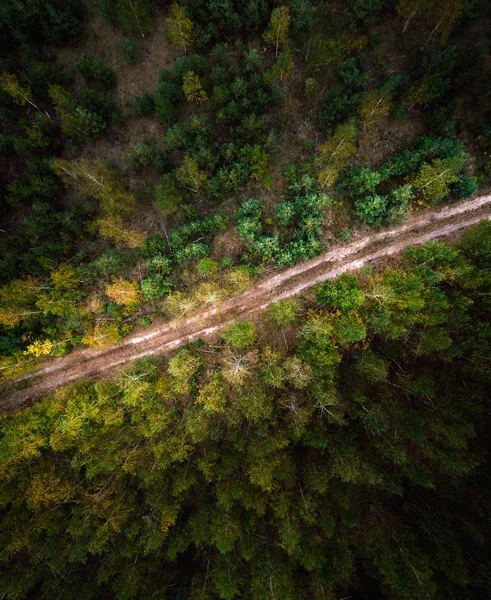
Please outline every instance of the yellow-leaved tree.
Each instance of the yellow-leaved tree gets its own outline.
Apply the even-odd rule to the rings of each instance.
[[[103,161],[90,162],[84,159],[77,161],[70,161],[59,159],[55,159],[52,164],[56,172],[66,184],[71,185],[79,192],[100,200],[102,211],[107,214],[114,215],[127,213],[133,211],[135,207],[135,200],[134,195],[126,190],[118,177],[118,173],[106,167]]]
[[[138,283],[129,281],[122,278],[120,278],[113,283],[107,286],[105,292],[115,303],[127,306],[133,306],[140,303],[142,300],[142,295]]]
[[[102,321],[98,321],[86,330],[82,339],[82,343],[94,349],[101,349],[114,344],[118,342],[121,336],[118,325],[114,322]]]
[[[391,94],[389,86],[384,86],[384,87],[370,91],[364,97],[360,107],[360,117],[364,131],[372,131],[379,128],[385,121],[388,117],[391,105]]]
[[[446,43],[455,25],[462,14],[463,10],[463,4],[462,0],[400,0],[397,9],[398,14],[404,19],[403,33],[406,31],[413,19],[423,25],[422,30],[427,30],[427,36],[423,47],[427,45],[433,37],[438,37],[442,46]]]
[[[357,132],[354,120],[339,126],[338,126],[333,133],[319,148],[319,155],[316,160],[316,165],[319,169],[318,176],[318,181],[322,188],[330,188],[335,184],[338,178],[340,169],[346,166],[350,157],[356,152],[356,142]]]
[[[208,97],[205,91],[202,86],[201,82],[197,74],[192,71],[185,72],[183,79],[183,90],[187,100],[190,102],[194,102],[198,105],[207,101]]]
[[[194,37],[194,24],[189,18],[186,13],[185,10],[176,3],[171,6],[169,13],[169,16],[167,20],[167,34],[169,39],[172,44],[182,49],[187,54],[187,47],[193,43]]]
[[[109,215],[98,220],[97,224],[99,228],[99,233],[104,237],[115,240],[119,244],[128,246],[130,248],[135,248],[145,244],[147,237],[146,233],[131,229],[128,229],[124,227],[123,221],[120,215]]]
[[[266,31],[263,35],[265,41],[275,46],[275,56],[278,57],[279,47],[283,45],[288,41],[288,37],[290,22],[290,9],[286,6],[281,6],[274,9],[271,14],[270,22]]]
[[[41,284],[32,278],[28,278],[24,280],[13,280],[4,286],[0,287],[0,324],[9,327],[14,327],[21,322],[27,319],[32,315],[41,313],[41,310],[37,310],[35,305],[41,288]]]
[[[40,109],[32,100],[32,94],[31,90],[20,83],[16,75],[6,72],[0,74],[0,86],[13,100],[17,104],[24,106],[27,102],[38,110]]]

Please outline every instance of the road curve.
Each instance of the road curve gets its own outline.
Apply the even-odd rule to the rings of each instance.
[[[176,320],[148,329],[143,333],[130,336],[121,343],[101,351],[87,350],[78,350],[65,357],[53,360],[42,368],[26,375],[6,382],[0,386],[0,406],[3,411],[16,410],[57,388],[79,379],[99,376],[114,368],[141,357],[164,353],[196,339],[211,336],[237,318],[250,318],[253,314],[265,309],[271,301],[294,296],[321,281],[334,278],[346,271],[355,270],[366,264],[401,251],[405,246],[421,244],[429,240],[454,234],[458,230],[475,224],[484,219],[491,219],[491,194],[435,210],[417,213],[402,225],[358,239],[350,243],[335,247],[315,258],[264,278],[239,295],[226,299],[219,309],[212,309],[184,320]]]

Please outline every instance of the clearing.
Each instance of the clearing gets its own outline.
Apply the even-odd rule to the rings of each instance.
[[[429,240],[450,235],[483,219],[491,219],[491,194],[453,205],[415,214],[402,225],[334,247],[317,257],[286,270],[265,276],[244,292],[225,300],[219,308],[200,313],[185,320],[178,319],[146,329],[143,334],[130,336],[121,343],[103,350],[78,350],[65,357],[52,360],[47,366],[21,377],[8,381],[0,386],[1,399],[0,406],[7,411],[16,410],[57,388],[79,379],[105,375],[114,368],[144,356],[161,354],[202,337],[212,336],[237,318],[248,318],[267,307],[270,302],[296,295],[323,280],[334,278],[346,271],[355,270],[369,263],[401,251],[405,246],[421,244]]]

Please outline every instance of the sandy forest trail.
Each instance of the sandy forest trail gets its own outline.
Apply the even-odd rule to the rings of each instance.
[[[2,410],[15,410],[61,386],[82,378],[97,377],[116,367],[145,356],[160,354],[197,339],[212,335],[237,318],[250,318],[253,314],[266,308],[270,302],[299,294],[304,290],[323,280],[334,278],[346,271],[358,269],[366,264],[396,253],[409,245],[421,244],[429,240],[450,235],[463,228],[477,223],[482,219],[491,219],[491,194],[436,210],[418,213],[402,225],[335,247],[315,258],[273,275],[268,275],[240,294],[225,300],[219,308],[200,313],[185,320],[176,320],[147,329],[143,334],[130,336],[121,343],[101,351],[87,350],[78,350],[63,358],[55,359],[46,366],[25,376],[9,381],[0,386],[0,406]]]

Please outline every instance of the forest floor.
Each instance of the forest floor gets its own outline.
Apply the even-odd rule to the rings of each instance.
[[[417,212],[403,224],[332,248],[315,258],[283,271],[271,272],[256,281],[249,289],[224,301],[219,307],[189,317],[155,325],[138,334],[133,334],[120,343],[100,351],[88,350],[78,350],[65,357],[52,360],[48,365],[21,377],[8,381],[0,386],[0,406],[2,410],[10,411],[19,409],[56,388],[80,379],[107,377],[112,369],[144,356],[159,355],[200,338],[211,337],[238,318],[251,319],[257,313],[266,309],[270,302],[297,295],[321,281],[334,278],[346,271],[356,270],[367,264],[397,253],[408,246],[421,244],[429,240],[450,235],[483,219],[491,219],[491,194],[433,210]]]

